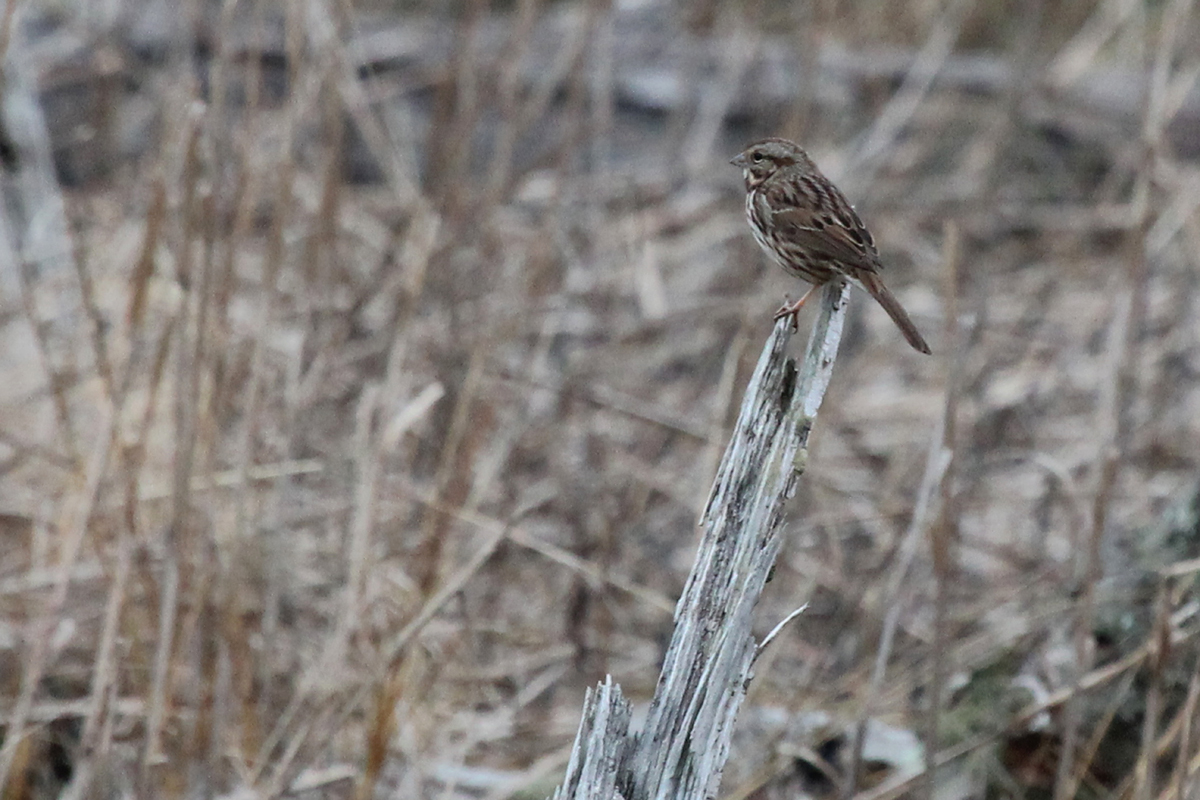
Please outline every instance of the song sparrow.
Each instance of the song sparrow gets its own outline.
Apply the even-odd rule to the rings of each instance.
[[[929,355],[930,348],[894,295],[884,286],[880,273],[882,266],[873,238],[843,194],[820,171],[803,149],[787,139],[771,138],[750,145],[730,162],[743,170],[746,193],[746,213],[757,243],[790,274],[814,285],[798,302],[784,305],[775,315],[775,320],[790,315],[794,322],[802,305],[817,288],[836,278],[846,279],[867,291],[879,302],[915,349]]]

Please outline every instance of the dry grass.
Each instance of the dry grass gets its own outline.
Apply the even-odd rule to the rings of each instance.
[[[168,797],[189,794],[488,797],[546,794],[561,772],[585,688],[611,673],[633,699],[648,697],[694,545],[694,526],[749,369],[783,292],[800,290],[764,265],[745,228],[731,154],[755,135],[797,135],[849,193],[880,240],[891,283],[935,346],[935,359],[912,354],[881,311],[858,295],[762,620],[762,632],[806,600],[811,609],[772,646],[752,687],[726,791],[736,798],[818,790],[851,764],[855,725],[871,717],[940,740],[928,753],[946,793],[1170,797],[1194,776],[1197,655],[1193,584],[1198,528],[1200,156],[1200,24],[1190,1],[894,2],[886,24],[874,4],[667,2],[362,3],[158,2],[63,4],[47,1],[4,5],[0,198],[0,783],[6,796]],[[860,770],[877,797],[913,788],[901,772],[880,777],[868,752]],[[814,711],[829,713],[834,737],[793,730]],[[948,222],[960,233],[957,259],[945,255]]]

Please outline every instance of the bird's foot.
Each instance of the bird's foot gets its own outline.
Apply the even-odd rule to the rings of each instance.
[[[799,326],[798,321],[798,315],[800,310],[813,293],[818,287],[813,285],[796,303],[786,303],[774,314],[773,319],[776,321],[785,317],[791,317],[791,325],[793,332],[798,331]]]

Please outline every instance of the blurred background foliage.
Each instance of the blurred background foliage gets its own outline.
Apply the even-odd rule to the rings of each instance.
[[[788,513],[788,542],[757,622],[763,634],[800,603],[811,604],[758,666],[722,792],[729,798],[938,793],[938,797],[1157,797],[1193,792],[1195,771],[1197,506],[1199,453],[1200,23],[1191,0],[583,1],[7,0],[0,30],[0,706],[0,782],[5,797],[546,796],[564,770],[584,691],[610,672],[636,702],[648,700],[695,543],[694,527],[751,367],[783,295],[804,290],[762,259],[743,220],[741,176],[726,161],[751,139],[774,134],[798,139],[851,198],[879,241],[891,285],[935,347],[933,359],[911,353],[880,309],[856,294],[837,370],[813,437],[808,472]],[[928,534],[945,524],[955,542],[945,595],[935,594]],[[952,228],[962,243],[952,271],[944,247]],[[942,764],[932,785],[919,780],[928,759]],[[930,698],[937,698],[938,736],[929,739]]]

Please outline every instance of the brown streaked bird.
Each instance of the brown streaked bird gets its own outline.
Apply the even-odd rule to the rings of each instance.
[[[746,213],[755,238],[764,251],[789,274],[803,279],[813,285],[799,301],[784,305],[775,315],[775,320],[791,315],[794,326],[800,309],[816,289],[834,279],[846,279],[868,292],[882,306],[914,349],[929,355],[930,348],[902,306],[881,279],[882,264],[872,236],[840,190],[824,176],[802,148],[787,139],[769,138],[750,145],[730,162],[743,170],[746,193]]]

